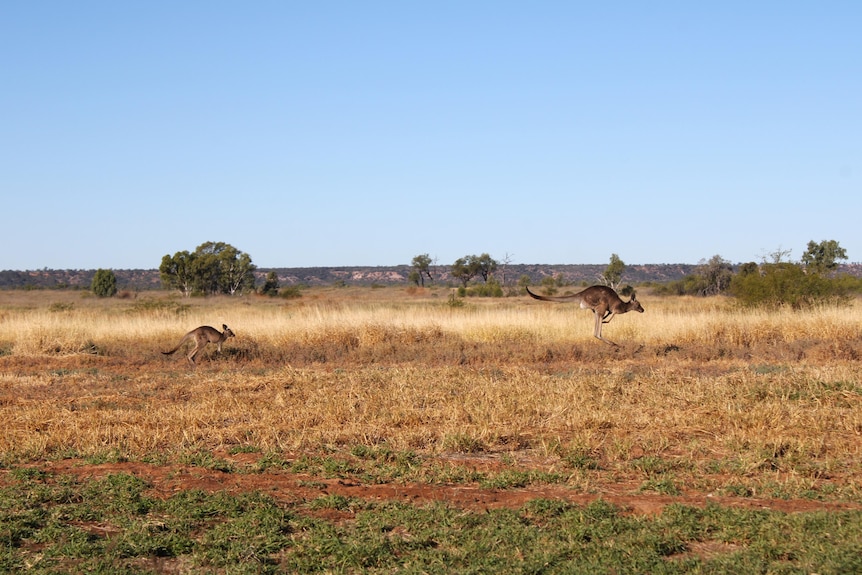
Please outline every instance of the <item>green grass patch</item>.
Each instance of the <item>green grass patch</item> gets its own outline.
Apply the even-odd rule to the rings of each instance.
[[[216,457],[211,451],[201,450],[180,455],[179,459],[182,464],[209,469],[226,473],[232,473],[236,471],[234,464],[222,458]]]
[[[585,506],[539,498],[518,509],[499,509],[473,512],[440,503],[425,505],[372,501],[332,494],[307,502],[284,503],[257,491],[237,495],[186,490],[164,499],[149,496],[147,482],[129,474],[117,474],[98,479],[80,480],[24,468],[10,470],[0,491],[0,572],[59,573],[213,573],[390,573],[395,572],[550,573],[752,573],[862,573],[862,511],[794,513],[719,507],[668,506],[659,516],[634,516],[600,499]],[[329,509],[351,513],[350,517],[322,518],[319,511]]]

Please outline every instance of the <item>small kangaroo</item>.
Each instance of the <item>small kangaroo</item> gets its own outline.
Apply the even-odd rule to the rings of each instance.
[[[197,353],[210,343],[217,343],[217,351],[221,353],[221,343],[231,337],[235,337],[234,332],[225,324],[222,325],[224,332],[220,332],[216,329],[210,326],[201,326],[185,334],[176,347],[169,351],[161,352],[166,355],[170,355],[177,351],[189,337],[194,339],[195,345],[187,357],[189,362],[192,366],[196,366],[194,359]]]
[[[609,344],[617,346],[617,344],[602,337],[602,324],[610,322],[615,314],[622,314],[632,310],[643,313],[644,309],[633,294],[628,302],[623,301],[615,291],[609,287],[596,285],[589,287],[576,294],[565,296],[544,296],[534,293],[526,288],[528,294],[532,297],[540,300],[567,303],[579,303],[581,308],[593,310],[595,316],[594,337]]]

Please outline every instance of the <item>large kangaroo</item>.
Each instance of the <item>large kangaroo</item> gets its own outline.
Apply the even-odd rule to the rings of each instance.
[[[223,333],[210,326],[201,326],[185,334],[176,347],[169,351],[161,352],[166,355],[170,355],[177,351],[187,339],[194,338],[195,345],[187,357],[189,362],[192,366],[196,365],[194,359],[197,353],[210,343],[217,343],[217,351],[221,353],[221,343],[231,337],[235,337],[234,333],[227,325],[223,324]]]
[[[581,309],[590,309],[594,312],[595,318],[594,337],[612,345],[618,345],[602,337],[602,324],[610,322],[614,314],[621,314],[631,311],[637,311],[643,313],[644,309],[633,294],[629,302],[624,302],[612,288],[604,286],[596,285],[587,288],[576,294],[565,296],[544,296],[536,294],[526,288],[529,295],[534,298],[540,300],[567,303],[579,303]]]

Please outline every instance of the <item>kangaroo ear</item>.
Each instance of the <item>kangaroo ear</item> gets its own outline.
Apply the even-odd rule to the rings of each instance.
[[[631,301],[636,301],[636,294],[634,291],[631,296],[630,302]]]
[[[229,327],[225,324],[223,324],[223,330],[227,330],[228,328]]]

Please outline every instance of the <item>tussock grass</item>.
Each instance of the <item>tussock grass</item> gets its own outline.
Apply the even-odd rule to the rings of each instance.
[[[517,298],[475,302],[453,309],[438,298],[405,297],[403,290],[374,289],[375,298],[367,299],[346,289],[284,304],[265,298],[192,300],[151,296],[147,299],[115,301],[99,306],[90,299],[56,302],[54,292],[40,292],[3,309],[0,347],[6,355],[32,357],[86,353],[152,359],[154,350],[172,347],[184,333],[198,326],[227,324],[240,336],[230,342],[236,358],[244,361],[305,363],[337,360],[364,364],[370,361],[398,362],[463,360],[500,362],[501,356],[519,361],[590,360],[613,356],[612,350],[592,339],[592,314],[569,305],[539,303]],[[605,326],[605,335],[621,344],[624,350],[638,349],[647,353],[701,360],[758,355],[768,359],[855,360],[860,355],[860,323],[862,306],[774,312],[740,309],[722,298],[646,298],[646,314],[625,314]],[[379,299],[386,291],[393,296],[391,302]]]

